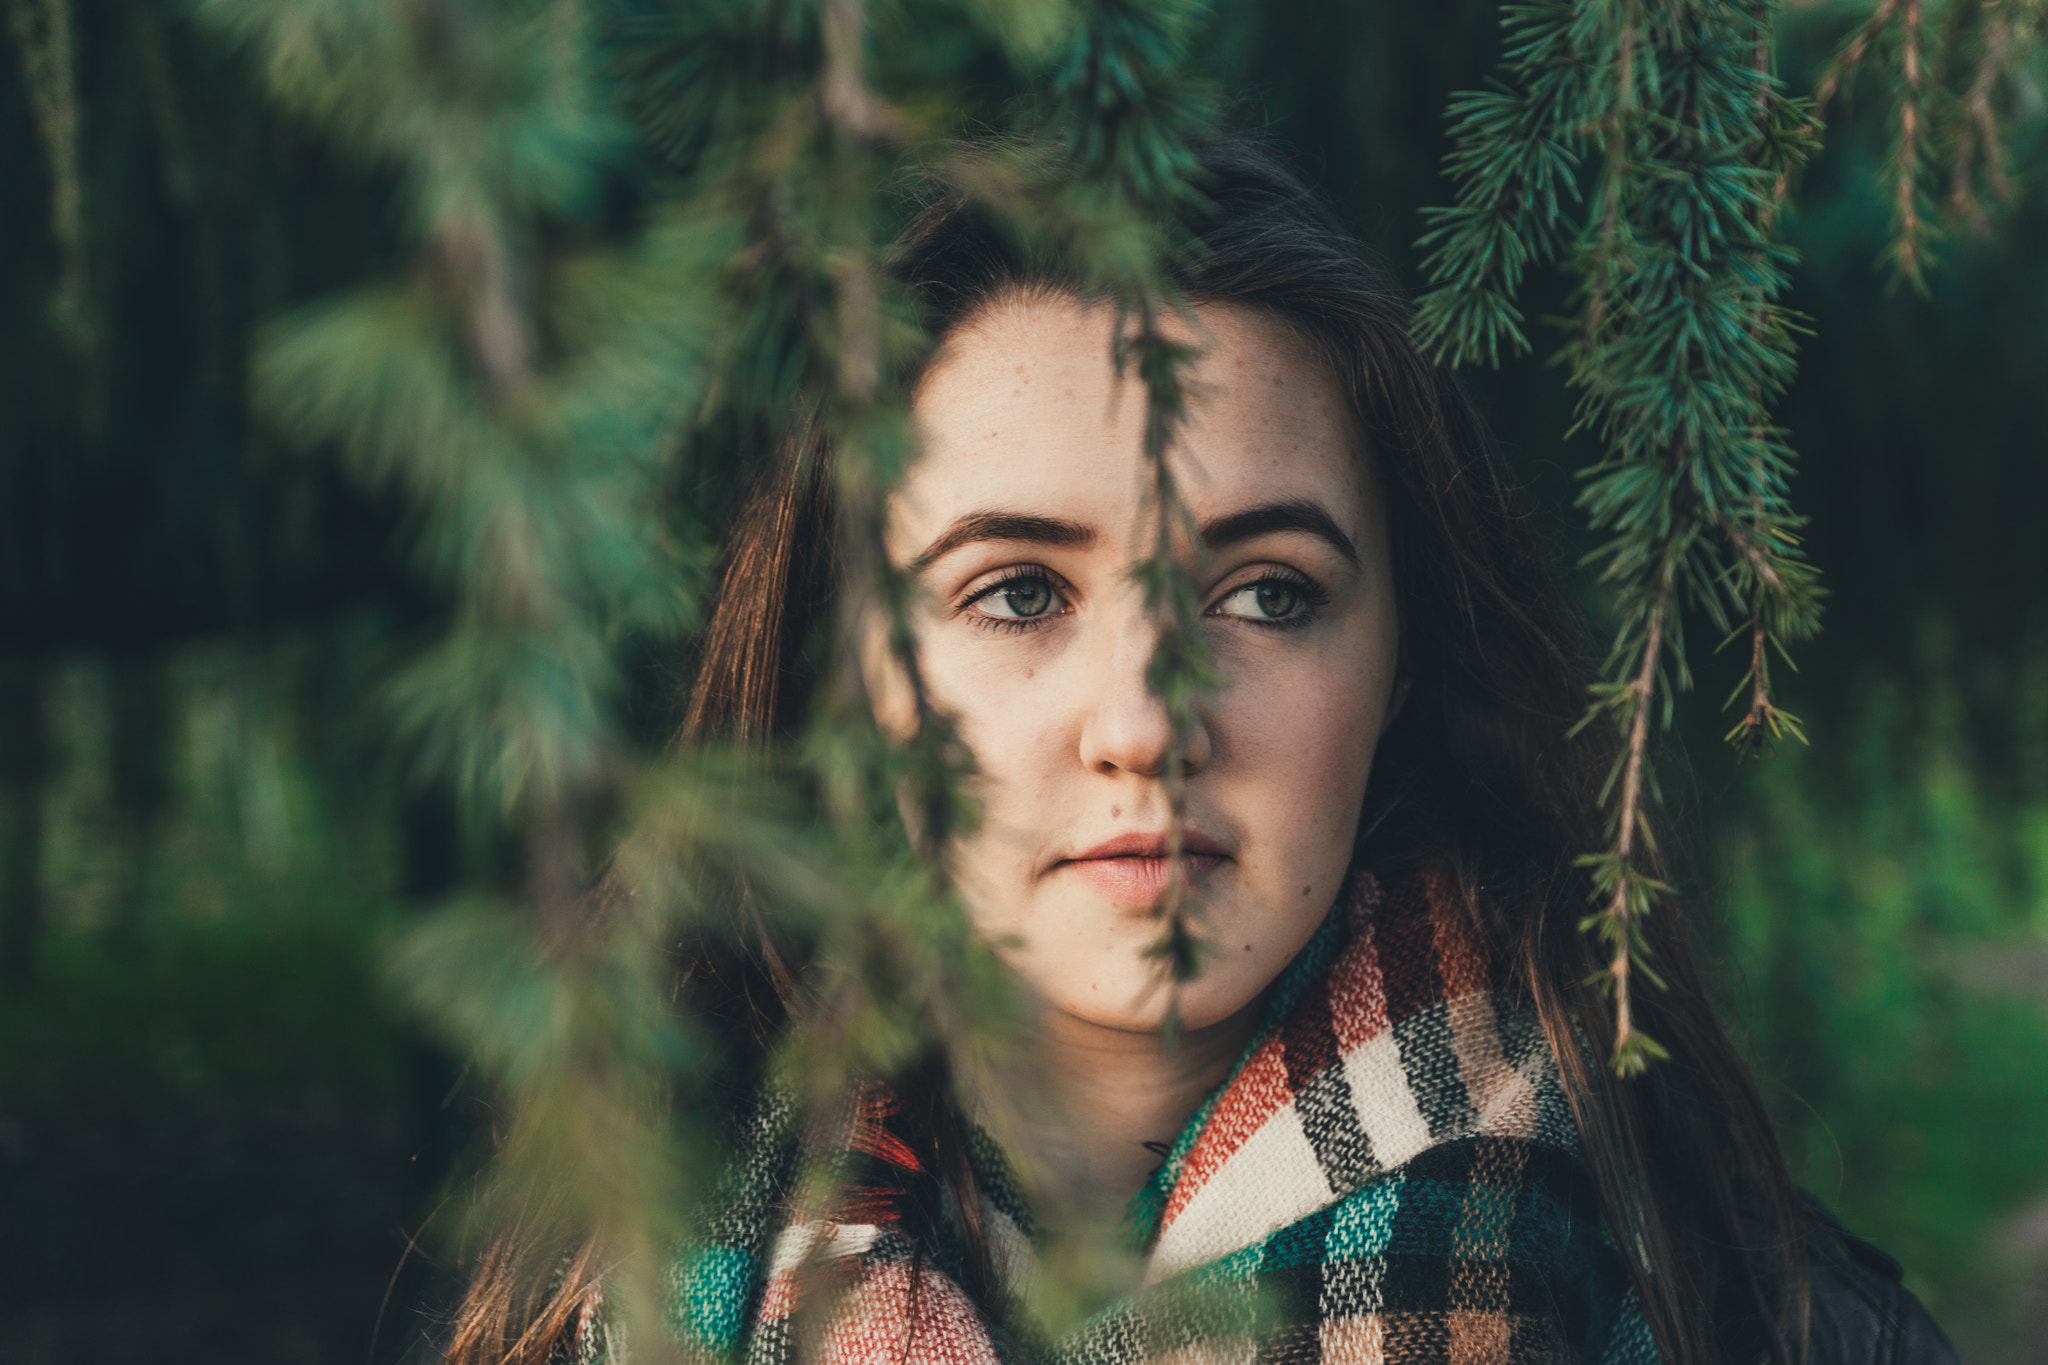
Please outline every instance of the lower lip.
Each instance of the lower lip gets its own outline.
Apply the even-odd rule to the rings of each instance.
[[[1119,903],[1149,905],[1161,899],[1167,888],[1171,864],[1165,857],[1124,857],[1077,860],[1068,861],[1062,865],[1096,891]],[[1219,856],[1190,854],[1185,857],[1186,876],[1191,884],[1198,886],[1228,859]]]

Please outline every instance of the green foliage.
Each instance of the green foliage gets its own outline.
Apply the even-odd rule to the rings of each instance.
[[[653,893],[591,921],[579,909],[596,822],[624,791],[634,760],[619,714],[623,641],[673,637],[691,614],[688,569],[708,556],[681,543],[662,506],[682,423],[697,407],[718,281],[680,207],[657,212],[631,242],[561,250],[548,240],[582,228],[626,127],[581,8],[563,5],[477,9],[332,6],[310,3],[213,5],[208,19],[252,50],[276,98],[354,153],[399,171],[418,248],[406,277],[301,311],[267,334],[254,364],[256,406],[277,430],[307,449],[333,448],[360,480],[397,491],[410,513],[419,563],[452,602],[446,629],[397,674],[390,691],[399,733],[411,737],[420,779],[449,779],[521,840],[526,866],[521,906],[458,904],[409,935],[391,965],[400,987],[493,1082],[506,1104],[504,1151],[469,1211],[469,1235],[489,1239],[513,1230],[536,1245],[593,1235],[625,1263],[616,1291],[625,1304],[653,1304],[652,1270],[686,1200],[665,1116],[666,1075],[685,1056],[659,978],[669,920],[629,911],[667,902]]]
[[[1881,176],[1890,205],[1892,231],[1882,257],[1896,279],[1923,294],[1942,218],[1982,238],[1990,229],[1986,195],[2002,204],[2014,197],[2007,152],[2015,123],[2038,123],[2042,56],[2048,49],[2048,8],[2034,0],[1880,0],[1846,36],[1818,84],[1816,102],[1823,110],[1868,67],[1884,67],[1893,125],[1890,149]]]
[[[1640,925],[1662,893],[1646,809],[1656,787],[1648,753],[1652,715],[1669,726],[1673,694],[1690,686],[1683,608],[1701,611],[1716,634],[1751,636],[1750,708],[1731,738],[1756,748],[1799,725],[1771,701],[1768,652],[1815,630],[1820,596],[1814,572],[1800,554],[1788,491],[1791,454],[1771,420],[1771,406],[1793,375],[1793,322],[1780,306],[1790,252],[1772,238],[1787,183],[1814,143],[1808,113],[1771,75],[1769,8],[1718,3],[1554,2],[1509,7],[1501,72],[1493,88],[1457,97],[1450,112],[1456,145],[1447,160],[1459,202],[1430,212],[1425,267],[1434,285],[1417,310],[1417,335],[1453,362],[1488,361],[1529,348],[1515,300],[1531,267],[1559,265],[1578,283],[1562,359],[1579,394],[1577,424],[1602,443],[1579,499],[1593,529],[1607,537],[1592,557],[1614,600],[1619,623],[1587,718],[1609,717],[1624,738],[1605,794],[1613,810],[1611,846],[1585,855],[1596,910],[1584,924],[1605,943],[1617,1013],[1613,1064],[1622,1075],[1638,1072],[1662,1050],[1633,1026],[1629,990],[1637,973],[1654,979]]]
[[[71,5],[65,0],[11,0],[9,17],[33,118],[50,171],[49,226],[62,254],[62,272],[50,306],[50,320],[59,338],[76,356],[89,362],[98,345],[91,308],[80,141],[80,111]]]
[[[1120,220],[1125,244],[1080,255],[1120,305],[1117,368],[1135,372],[1147,395],[1143,451],[1152,471],[1153,553],[1134,571],[1162,631],[1147,671],[1147,685],[1165,704],[1171,734],[1162,775],[1167,800],[1168,860],[1180,864],[1185,823],[1184,755],[1201,693],[1219,684],[1201,625],[1201,601],[1178,551],[1201,540],[1181,501],[1169,453],[1189,414],[1181,371],[1195,359],[1196,350],[1167,336],[1159,323],[1180,302],[1161,280],[1159,266],[1177,246],[1154,226],[1169,221],[1172,204],[1195,192],[1188,137],[1200,131],[1209,112],[1201,91],[1181,70],[1192,25],[1206,7],[1186,3],[1098,5],[1071,41],[1055,81],[1056,127],[1069,131],[1079,181],[1070,196],[1088,217]],[[1182,877],[1174,875],[1157,909],[1163,932],[1147,952],[1161,963],[1172,987],[1197,977],[1206,951]],[[1178,1029],[1177,1002],[1169,999],[1166,1036]]]
[[[273,428],[307,450],[333,449],[356,478],[403,500],[418,566],[452,603],[445,630],[395,676],[389,700],[423,777],[452,780],[524,844],[520,894],[453,905],[406,937],[390,966],[400,990],[488,1077],[504,1113],[501,1149],[468,1214],[472,1237],[596,1238],[628,1322],[652,1309],[659,1250],[680,1238],[711,1106],[691,1102],[717,1058],[671,1017],[666,946],[720,914],[736,880],[760,913],[814,950],[806,1023],[783,1044],[777,1071],[820,1120],[835,1114],[849,1076],[890,1072],[945,1051],[969,1052],[1006,1018],[1007,983],[969,931],[933,854],[972,813],[955,792],[969,759],[923,691],[908,615],[911,588],[882,552],[883,499],[913,451],[900,377],[927,344],[878,267],[902,211],[892,186],[932,135],[956,133],[973,111],[946,76],[902,54],[871,68],[867,16],[854,0],[810,11],[688,5],[594,38],[598,17],[562,4],[406,11],[299,0],[211,0],[207,20],[250,51],[274,98],[355,155],[399,173],[415,261],[401,276],[301,310],[266,333],[254,363],[256,406]],[[1042,71],[1078,182],[1057,194],[1023,146],[926,168],[968,188],[1021,235],[1055,238],[1133,319],[1123,354],[1152,394],[1146,448],[1157,472],[1161,539],[1146,579],[1166,626],[1153,678],[1185,735],[1205,673],[1197,605],[1174,550],[1185,527],[1165,460],[1185,407],[1178,374],[1193,353],[1163,336],[1162,207],[1183,194],[1204,102],[1179,66],[1198,7],[1127,2],[1071,14],[1056,7],[930,9],[919,18],[1011,65],[1017,85]],[[716,441],[736,429],[829,454],[837,508],[841,604],[810,734],[781,774],[735,758],[644,755],[620,728],[622,641],[679,639],[694,607],[686,569],[707,556],[666,513],[663,490],[732,455]],[[656,152],[641,222],[620,236],[589,219],[627,111],[640,119]],[[878,727],[859,648],[880,629],[914,706],[914,725],[893,737]],[[1176,980],[1192,972],[1192,931],[1179,908],[1165,916]],[[578,908],[586,867],[616,846],[615,874],[593,907]]]
[[[1909,1266],[1912,1286],[1959,1338],[1995,1339],[2013,1330],[1998,1314],[2029,1267],[2007,1221],[2048,1194],[2038,1139],[2048,1116],[2048,818],[2038,774],[2018,790],[1972,749],[1956,682],[1943,678],[1921,700],[1892,681],[1870,688],[1850,721],[1833,729],[1849,739],[1837,755],[1791,755],[1767,777],[1753,775],[1723,833],[1729,954],[1744,967],[1738,1002],[1761,1072],[1779,1083],[1768,1092],[1798,1177]]]
[[[812,956],[810,1023],[776,1057],[777,1075],[821,1115],[850,1076],[998,1046],[1017,1016],[1007,977],[969,931],[932,851],[975,816],[961,789],[972,760],[920,687],[907,584],[880,551],[881,503],[915,450],[900,384],[928,343],[880,268],[908,180],[961,187],[1021,241],[1058,246],[1124,314],[1118,358],[1144,384],[1158,541],[1137,572],[1162,631],[1148,676],[1175,728],[1168,791],[1211,668],[1179,546],[1191,538],[1168,457],[1186,410],[1164,210],[1191,193],[1188,144],[1216,115],[1192,59],[1208,9],[1184,0],[588,4],[559,0],[202,0],[199,29],[139,6],[123,24],[151,101],[130,142],[157,148],[204,293],[224,299],[222,218],[253,221],[322,268],[296,273],[251,249],[250,312],[343,282],[256,336],[247,384],[262,431],[398,508],[421,620],[401,652],[380,634],[322,703],[336,714],[374,690],[376,742],[275,734],[236,709],[278,682],[191,703],[228,775],[176,798],[220,820],[203,835],[174,822],[137,882],[163,934],[142,958],[100,951],[120,837],[57,801],[49,879],[58,889],[47,992],[0,1010],[12,1082],[54,1083],[59,1066],[261,1088],[303,1068],[388,1088],[398,1039],[370,990],[377,935],[393,933],[382,978],[492,1095],[505,1143],[463,1220],[467,1237],[601,1238],[631,1317],[658,1299],[650,1267],[682,1236],[708,1166],[714,1043],[668,1008],[673,944],[720,928],[736,891]],[[1597,450],[1581,499],[1618,630],[1592,715],[1620,729],[1613,845],[1587,856],[1622,1016],[1616,1066],[1639,1069],[1660,1051],[1626,1021],[1642,917],[1659,906],[1648,739],[1691,679],[1687,622],[1749,645],[1735,740],[1753,750],[1800,729],[1773,696],[1770,653],[1813,629],[1818,593],[1787,495],[1792,453],[1773,421],[1800,320],[1781,306],[1791,257],[1775,235],[1818,125],[1770,74],[1771,10],[1707,0],[1533,0],[1507,8],[1499,80],[1451,105],[1453,203],[1429,216],[1421,335],[1459,363],[1512,361],[1550,270],[1574,285],[1560,357]],[[2040,1012],[1999,977],[1998,959],[2036,950],[2048,816],[1984,797],[1952,754],[1955,726],[1873,710],[1851,780],[1799,758],[1755,782],[1729,854],[1735,951],[1768,984],[1755,1031],[1828,1127],[1791,1104],[1782,1117],[1814,1184],[1841,1143],[1841,1201],[1954,1303],[1998,1269],[1976,1252],[1996,1213],[2038,1187],[2025,1140],[2042,1122]],[[788,753],[662,755],[630,712],[637,659],[685,655],[730,497],[786,442],[831,457],[844,573],[819,707]],[[1822,100],[1861,70],[1887,74],[1894,265],[1918,282],[1944,172],[1952,222],[1976,223],[2003,189],[2038,50],[2040,3],[1880,0],[1851,33]],[[22,293],[21,354],[55,333],[75,360],[82,433],[123,342],[155,363],[153,332],[108,319],[122,279],[92,216],[153,195],[89,181],[115,102],[82,110],[70,0],[9,0],[26,86],[21,139],[48,177],[49,284]],[[382,790],[385,735],[412,781],[458,787],[483,855],[433,916],[394,929],[390,840],[306,795],[318,781],[263,757],[281,746]],[[348,204],[394,240],[334,255],[325,227],[221,187],[263,178],[227,151],[255,102],[237,81],[261,84],[281,142],[309,138],[357,168]],[[205,346],[211,398],[164,463],[212,517],[215,482],[260,464],[240,442],[240,334],[216,319]],[[908,739],[877,727],[859,647],[878,629],[916,710]],[[1201,970],[1199,906],[1168,901],[1153,952],[1172,983]],[[1048,1257],[1052,1314],[1083,1311],[1102,1266],[1081,1253]],[[1057,135],[963,154],[948,137],[1024,125]],[[54,424],[5,438],[56,469]],[[243,68],[177,66],[188,46],[241,53]],[[1349,21],[1435,29],[1431,7]],[[1237,6],[1225,32],[1279,24],[1266,7]],[[1079,168],[1076,182],[1048,192],[1048,155]],[[300,826],[332,829],[332,850],[294,842]],[[593,904],[580,899],[607,862],[619,874]]]
[[[353,156],[401,170],[411,208],[426,237],[503,214],[570,211],[588,204],[607,161],[621,154],[628,129],[594,82],[596,59],[581,6],[507,0],[473,11],[446,5],[409,9],[360,0],[201,0],[199,16],[250,54],[274,103],[319,128]]]
[[[374,987],[380,941],[392,926],[388,843],[364,836],[361,811],[323,779],[302,724],[280,705],[272,683],[304,656],[290,644],[251,659],[238,650],[189,651],[169,672],[167,709],[179,722],[165,738],[169,812],[146,845],[123,835],[119,794],[109,780],[116,680],[95,662],[74,662],[57,673],[52,720],[53,778],[47,795],[44,875],[52,922],[41,980],[0,994],[0,1088],[16,1100],[54,1095],[84,1076],[104,1091],[274,1099],[311,1085],[377,1093],[394,1085],[400,1032]],[[150,911],[139,923],[124,919],[131,880]]]

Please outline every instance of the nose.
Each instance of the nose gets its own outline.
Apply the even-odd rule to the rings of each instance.
[[[1148,689],[1147,672],[1158,643],[1159,631],[1148,623],[1141,627],[1108,631],[1094,666],[1092,703],[1082,725],[1079,758],[1088,771],[1109,777],[1123,773],[1149,778],[1163,777],[1172,740],[1172,726],[1164,700]],[[1182,774],[1190,776],[1207,765],[1214,749],[1203,707],[1196,705],[1192,727],[1182,750]]]

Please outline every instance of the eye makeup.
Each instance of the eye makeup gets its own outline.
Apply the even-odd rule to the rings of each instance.
[[[1071,586],[1044,565],[1026,563],[1008,566],[983,577],[967,589],[951,611],[979,628],[1007,632],[1031,630],[1073,613]],[[1310,624],[1330,599],[1328,591],[1314,579],[1290,566],[1267,564],[1249,576],[1241,576],[1214,597],[1204,616],[1238,621],[1262,629],[1296,629]],[[1228,609],[1242,598],[1241,610]]]
[[[1072,588],[1048,569],[1038,564],[1018,564],[1000,570],[971,587],[954,608],[954,615],[964,617],[977,627],[1002,632],[1028,631],[1073,611],[1067,596]]]
[[[1310,624],[1316,617],[1317,610],[1330,602],[1329,592],[1308,575],[1286,566],[1261,565],[1254,576],[1241,579],[1219,593],[1204,615],[1238,621],[1262,629],[1296,629]],[[1243,598],[1246,611],[1226,610],[1226,606]],[[1283,611],[1272,611],[1276,602],[1286,604]]]

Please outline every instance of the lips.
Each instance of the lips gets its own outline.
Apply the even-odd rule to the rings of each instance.
[[[1057,864],[1055,870],[1064,869],[1100,893],[1119,903],[1148,905],[1158,901],[1165,892],[1173,867],[1167,856],[1167,836],[1163,833],[1132,833],[1118,836]],[[1185,876],[1197,886],[1230,858],[1219,843],[1198,831],[1188,830],[1182,835]]]

